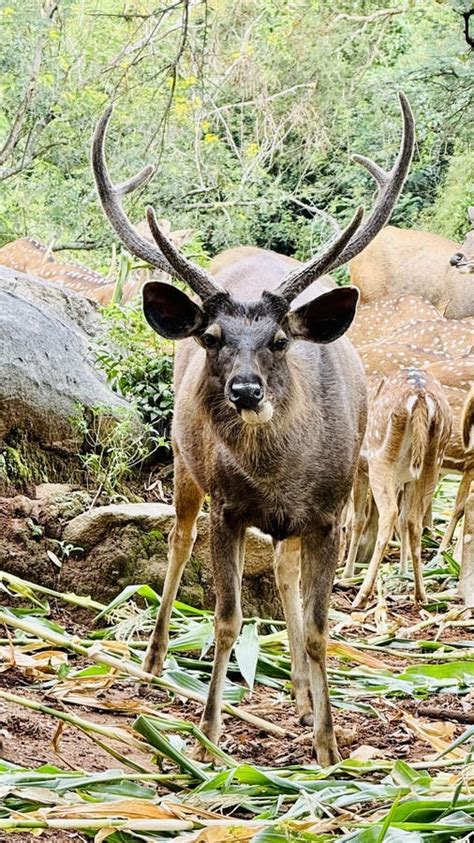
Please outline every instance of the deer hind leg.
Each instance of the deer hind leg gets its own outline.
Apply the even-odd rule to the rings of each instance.
[[[439,472],[435,454],[434,458],[425,465],[421,477],[414,482],[409,484],[407,505],[408,513],[408,532],[413,563],[414,579],[414,595],[417,602],[426,602],[427,597],[423,577],[423,570],[421,554],[421,541],[426,513],[430,508],[438,480]]]
[[[215,655],[207,700],[200,725],[202,730],[211,741],[218,743],[221,727],[221,712],[223,692],[228,665],[233,646],[240,631],[242,620],[241,604],[240,600],[244,550],[245,528],[230,522],[223,510],[215,509],[211,506],[210,540],[213,575],[216,594],[215,625]],[[208,754],[202,746],[197,746],[193,756],[199,760],[208,760]]]
[[[408,574],[409,540],[408,522],[409,514],[409,504],[408,485],[406,484],[401,493],[399,503],[399,522],[400,544],[400,554],[399,575],[405,578]]]
[[[312,526],[311,533],[303,535],[301,541],[301,579],[303,603],[303,617],[306,653],[309,659],[310,682],[313,705],[313,743],[318,762],[323,767],[336,763],[339,759],[332,718],[326,670],[326,654],[328,631],[328,617],[329,601],[338,560],[338,550],[340,538],[340,525],[335,517],[329,524]]]
[[[169,626],[172,608],[179,586],[184,568],[190,557],[197,533],[196,523],[204,495],[193,480],[180,457],[176,453],[175,460],[174,483],[174,498],[176,513],[175,523],[169,535],[169,558],[161,602],[154,630],[148,645],[143,665],[144,670],[155,675],[161,674],[169,640]]]
[[[311,725],[313,721],[313,706],[310,687],[308,658],[305,650],[300,583],[300,539],[288,539],[275,545],[275,574],[287,626],[291,660],[291,668],[292,688],[301,725]]]
[[[474,471],[465,471],[462,476],[457,492],[454,509],[442,540],[439,548],[439,552],[446,551],[451,543],[457,525],[464,513],[465,505],[471,482],[474,478]]]
[[[397,516],[397,496],[394,481],[387,467],[383,466],[377,471],[370,472],[370,482],[374,499],[379,515],[379,521],[376,545],[362,585],[353,603],[353,608],[364,607],[374,589],[380,564],[384,556],[387,545],[392,536]]]
[[[353,516],[351,536],[348,555],[343,574],[343,579],[349,579],[355,576],[355,564],[359,546],[366,521],[367,491],[368,493],[368,478],[367,474],[359,469],[354,482],[353,493]]]

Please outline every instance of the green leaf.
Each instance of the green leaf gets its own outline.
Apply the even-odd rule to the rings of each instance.
[[[240,671],[248,686],[252,691],[254,683],[257,665],[260,649],[260,644],[258,634],[257,623],[245,625],[237,641],[234,646],[235,657]]]

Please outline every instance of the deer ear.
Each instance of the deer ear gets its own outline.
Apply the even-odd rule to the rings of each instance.
[[[312,341],[318,343],[328,343],[332,342],[344,334],[350,326],[354,318],[359,295],[357,288],[351,286],[347,286],[332,290],[316,298],[292,312],[288,314],[289,329],[294,338]]]
[[[143,288],[143,308],[145,317],[150,326],[160,335],[171,340],[183,339],[201,332],[205,326],[207,320],[202,309],[183,292],[170,284],[162,282],[147,282]]]

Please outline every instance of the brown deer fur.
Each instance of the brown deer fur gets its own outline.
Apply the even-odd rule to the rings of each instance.
[[[401,541],[400,571],[403,576],[407,573],[408,548],[410,548],[414,572],[416,600],[424,601],[426,597],[423,581],[421,562],[421,538],[424,516],[431,502],[438,478],[443,455],[451,433],[451,412],[441,385],[426,372],[414,367],[387,375],[384,379],[372,378],[369,387],[369,414],[363,452],[368,464],[368,477],[359,469],[354,492],[354,515],[350,547],[344,575],[354,577],[354,565],[363,528],[368,483],[378,511],[379,518],[376,545],[362,586],[353,604],[354,608],[364,606],[374,590],[379,567],[394,529],[398,514]]]
[[[160,673],[167,649],[170,612],[196,533],[196,521],[205,492],[211,494],[210,540],[216,598],[214,665],[201,727],[212,741],[219,740],[223,686],[231,651],[241,626],[240,595],[246,528],[253,525],[272,536],[275,544],[275,571],[287,621],[292,663],[292,678],[297,707],[304,723],[313,720],[315,750],[320,764],[333,764],[338,757],[330,709],[325,663],[328,603],[338,556],[341,512],[349,496],[366,421],[365,381],[361,364],[350,342],[343,335],[353,320],[358,294],[352,287],[331,289],[317,280],[361,251],[387,220],[401,190],[410,162],[414,139],[414,122],[406,99],[400,95],[405,130],[398,157],[390,174],[361,156],[356,159],[371,172],[380,187],[373,211],[363,222],[360,208],[347,228],[303,266],[269,251],[245,249],[218,258],[209,272],[183,256],[159,228],[153,210],[148,210],[148,221],[156,246],[148,242],[130,223],[122,207],[122,197],[147,181],[153,171],[149,166],[120,186],[112,184],[105,161],[104,144],[111,108],[100,119],[93,139],[92,160],[98,194],[108,219],[131,252],[187,283],[200,300],[200,304],[169,284],[150,282],[143,287],[144,315],[158,334],[182,341],[176,359],[173,434],[176,522],[170,537],[169,564],[157,623],[143,665],[152,673]]]
[[[372,302],[387,296],[396,297],[408,294],[417,295],[433,303],[446,317],[457,319],[474,315],[474,289],[472,280],[450,264],[453,253],[459,253],[455,242],[425,231],[401,229],[388,225],[350,264],[351,282],[360,289],[362,303]]]

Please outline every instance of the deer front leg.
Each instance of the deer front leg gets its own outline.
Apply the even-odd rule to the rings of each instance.
[[[210,539],[212,566],[216,596],[215,623],[215,650],[213,667],[207,700],[200,725],[202,730],[211,741],[218,743],[221,729],[221,710],[224,685],[231,652],[241,628],[242,616],[240,599],[243,564],[245,528],[233,522],[227,515],[224,507],[214,507],[211,502]],[[194,755],[199,760],[209,760],[203,747],[197,746]]]
[[[329,524],[313,526],[310,533],[302,536],[301,543],[301,576],[305,641],[305,648],[309,659],[310,681],[313,706],[313,744],[319,765],[325,767],[338,762],[339,756],[335,737],[330,704],[326,670],[327,622],[330,596],[337,564],[340,535],[340,524],[335,516]]]
[[[291,660],[291,670],[292,688],[301,725],[310,726],[313,722],[313,707],[310,686],[308,661],[305,649],[300,582],[300,539],[289,539],[282,542],[277,543],[275,549],[275,574],[287,626]]]
[[[196,537],[196,521],[202,504],[203,496],[201,490],[197,487],[178,454],[175,454],[174,496],[176,519],[169,536],[169,558],[161,602],[154,630],[148,645],[143,664],[144,670],[158,676],[161,674],[169,642],[169,626],[173,603],[176,597],[184,568],[191,554]]]

